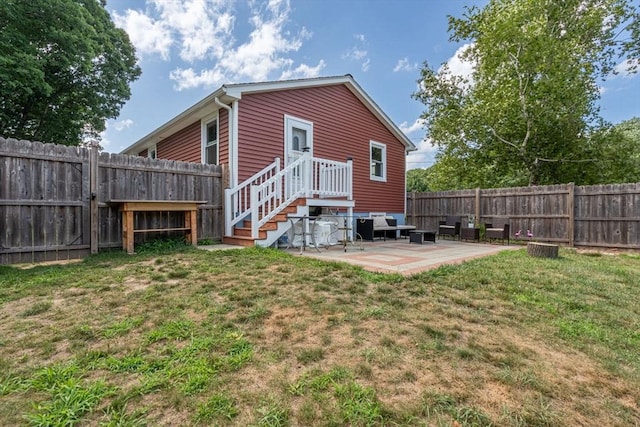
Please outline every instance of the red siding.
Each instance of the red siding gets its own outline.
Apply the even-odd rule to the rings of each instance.
[[[357,212],[379,211],[393,213],[404,213],[405,193],[405,146],[343,85],[330,86],[244,95],[239,103],[239,182],[273,161],[274,157],[284,157],[284,114],[313,122],[313,155],[318,157],[341,161],[345,161],[347,157],[352,157],[354,164],[354,195]],[[370,140],[386,144],[387,162],[387,182],[370,181],[369,155]]]
[[[183,129],[165,138],[157,144],[157,158],[166,159],[200,163],[202,161],[201,120],[197,120]],[[228,121],[229,113],[225,110],[221,109],[219,113],[219,163],[224,164],[229,162],[228,137],[229,126]],[[145,150],[138,155],[147,156],[147,150]]]
[[[157,145],[157,158],[162,159],[167,159],[201,163],[201,126],[200,119],[180,131],[175,133],[159,142]]]
[[[144,150],[139,153],[138,152],[138,156],[143,157],[148,157],[148,150],[146,149]]]
[[[229,111],[220,108],[219,113],[219,121],[218,125],[219,133],[218,137],[219,139],[219,164],[229,164],[229,147],[228,143],[229,121],[228,119],[229,115]]]

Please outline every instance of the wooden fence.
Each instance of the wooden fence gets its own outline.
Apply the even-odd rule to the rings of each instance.
[[[560,243],[570,246],[585,246],[636,249],[640,249],[640,183],[588,186],[576,186],[572,184],[496,189],[481,189],[425,193],[407,193],[407,222],[423,229],[437,229],[439,220],[444,219],[446,215],[474,216],[477,223],[482,223],[493,217],[510,217],[512,238],[516,230],[532,230],[535,240]]]
[[[221,240],[223,231],[223,172],[220,166],[162,160],[98,152],[98,150],[0,138],[0,264],[81,258],[105,248],[122,247],[122,218],[117,206],[108,205],[109,200],[121,199],[148,200],[190,200],[207,201],[198,211],[198,239]],[[176,212],[139,214],[136,219],[136,228],[157,228],[180,224],[183,213]],[[138,234],[135,241],[158,237],[153,235]]]

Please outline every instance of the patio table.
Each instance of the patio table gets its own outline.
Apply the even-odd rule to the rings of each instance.
[[[421,244],[425,241],[430,241],[434,243],[436,242],[436,231],[428,230],[411,230],[409,237],[409,243],[417,243]]]

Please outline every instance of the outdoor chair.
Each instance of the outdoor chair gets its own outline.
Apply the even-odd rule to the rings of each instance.
[[[491,222],[485,223],[485,239],[490,242],[493,239],[500,239],[504,243],[505,239],[508,245],[509,243],[509,239],[510,229],[509,218],[491,218]]]
[[[446,221],[439,221],[439,227],[438,232],[440,237],[445,236],[450,236],[454,238],[454,239],[460,235],[461,220],[461,216],[446,216]]]

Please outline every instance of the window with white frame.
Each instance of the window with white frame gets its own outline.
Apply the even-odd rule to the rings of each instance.
[[[370,141],[370,179],[377,181],[386,181],[386,145],[378,142]]]
[[[155,159],[157,158],[157,150],[156,146],[153,146],[148,149],[148,158]]]
[[[204,144],[204,154],[203,159],[204,163],[209,164],[218,164],[219,160],[219,152],[218,129],[218,124],[217,120],[213,120],[206,123],[203,130]]]

